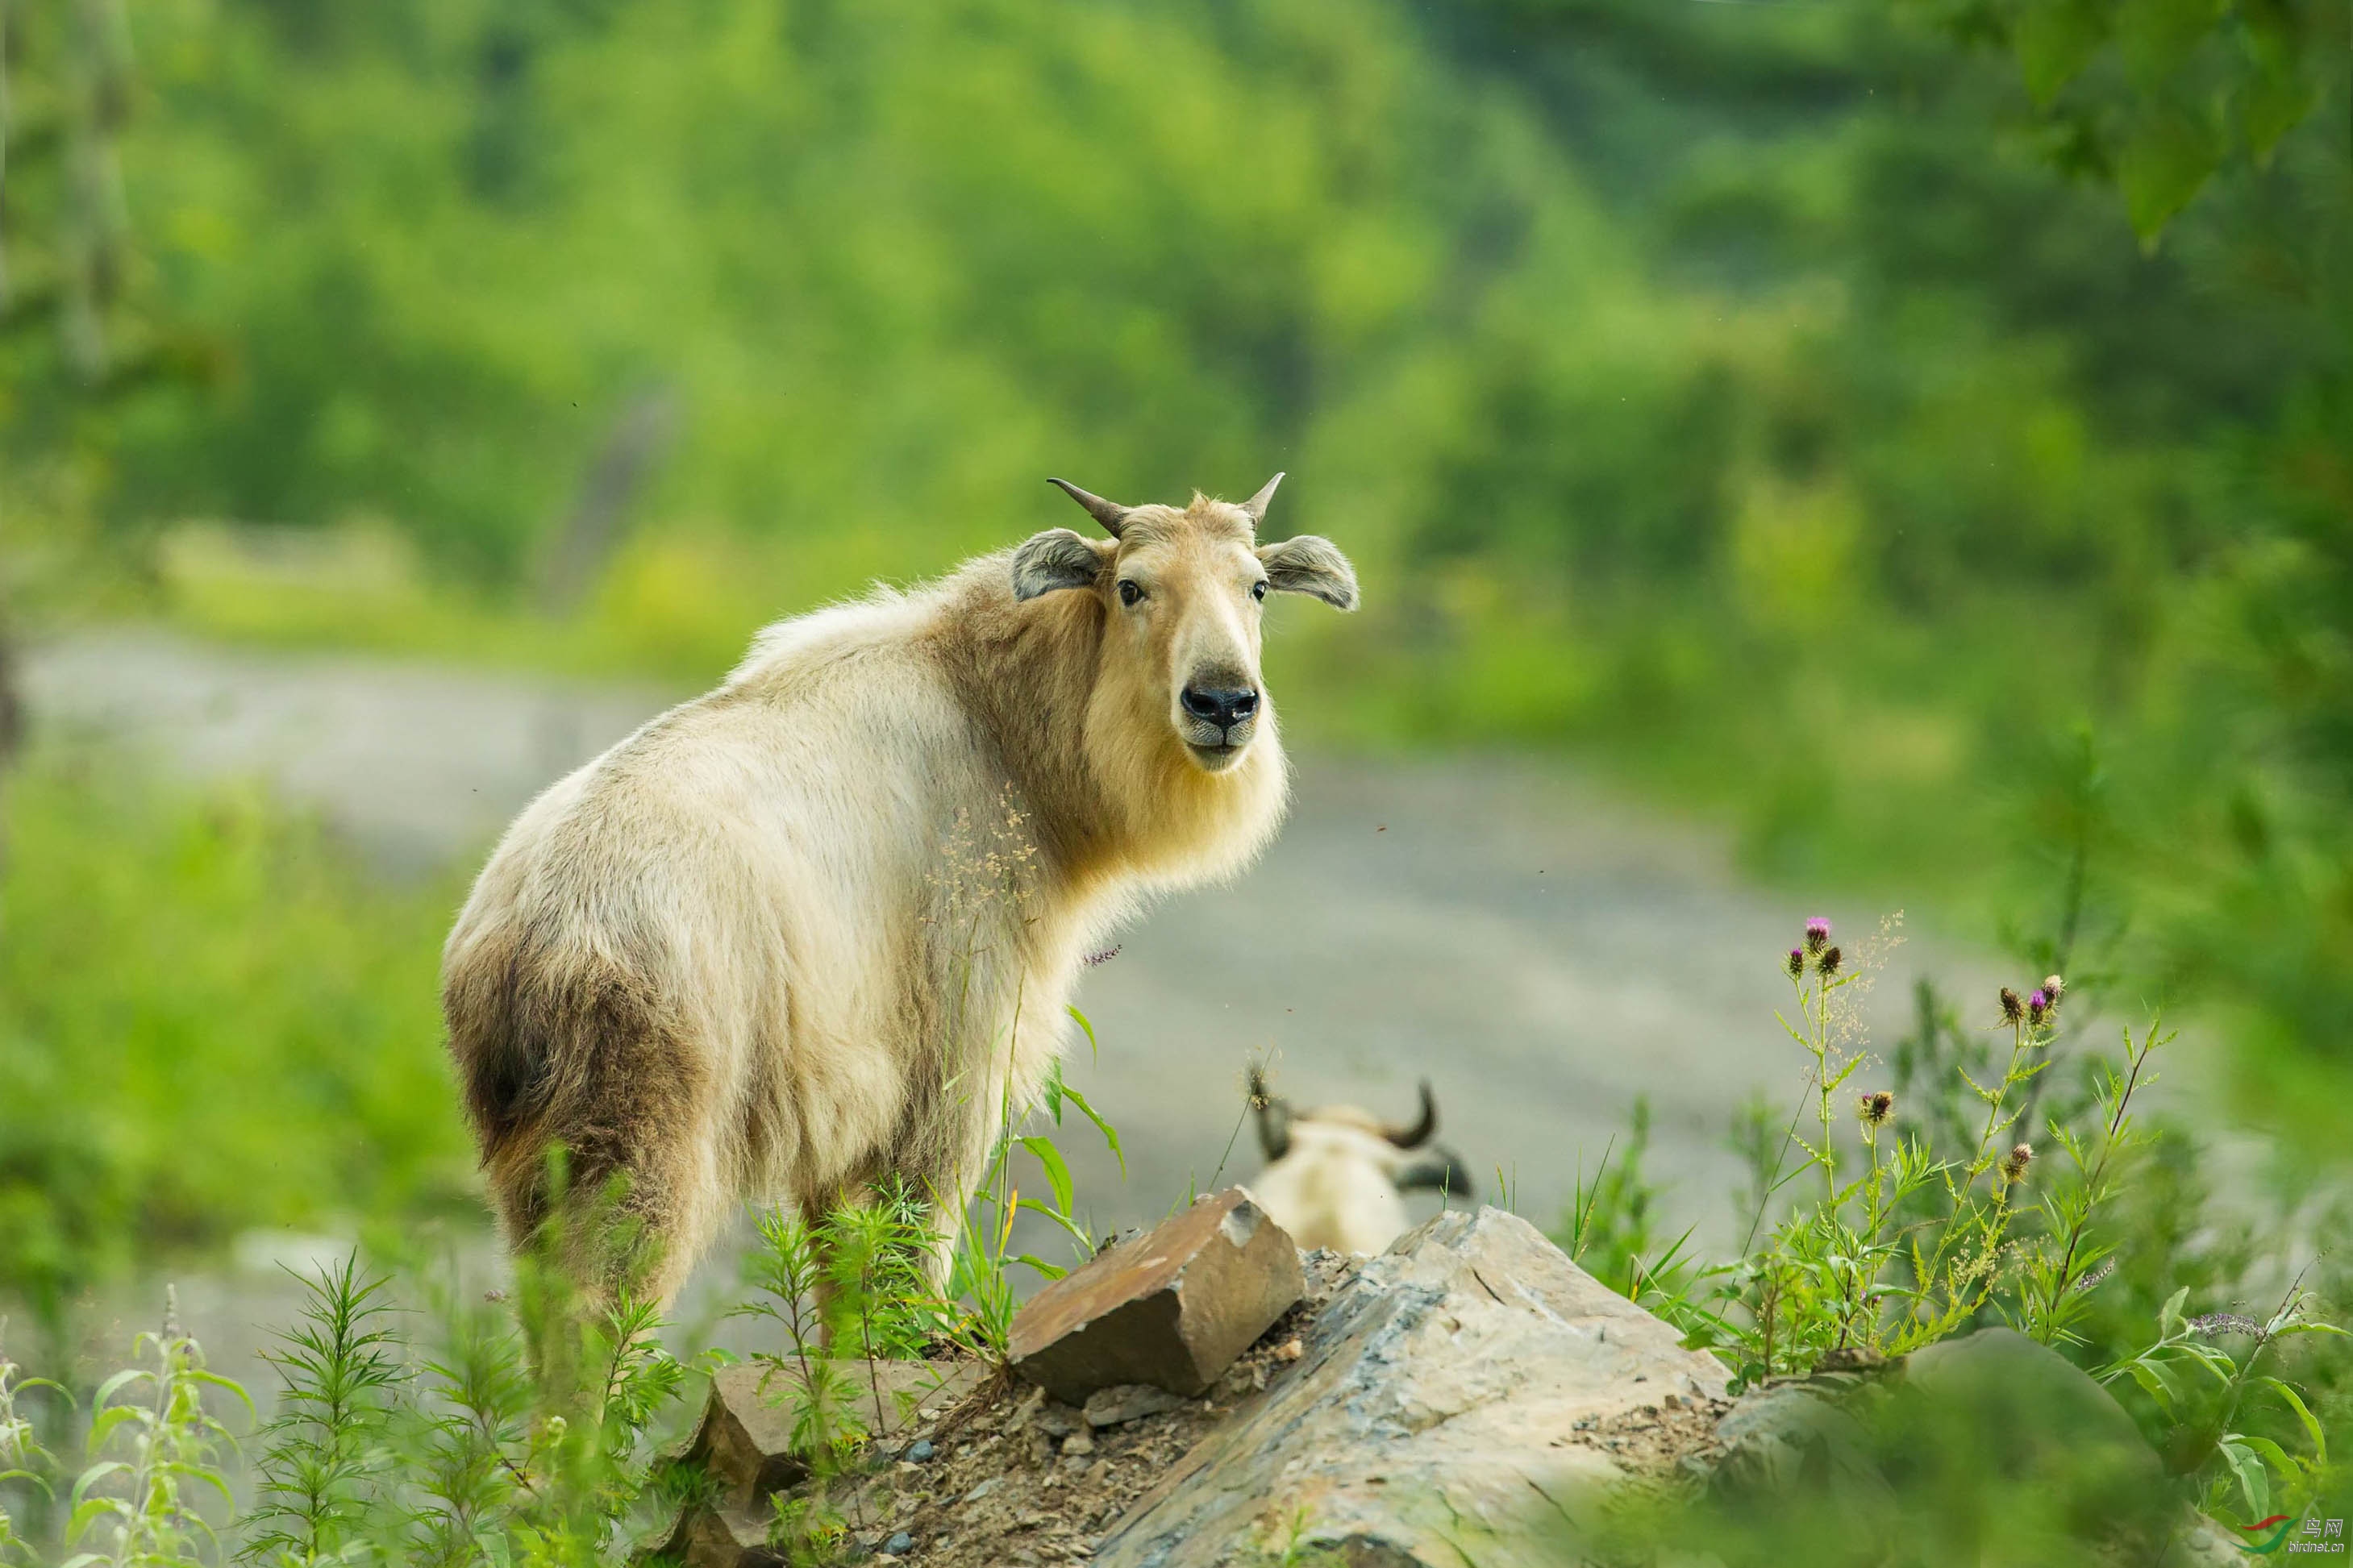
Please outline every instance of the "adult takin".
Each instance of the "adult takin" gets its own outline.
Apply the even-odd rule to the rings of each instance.
[[[1429,1082],[1421,1083],[1419,1118],[1409,1126],[1388,1125],[1369,1112],[1353,1106],[1325,1106],[1302,1111],[1271,1092],[1260,1072],[1253,1068],[1248,1089],[1267,1166],[1250,1187],[1264,1209],[1301,1247],[1370,1255],[1383,1252],[1408,1226],[1401,1192],[1435,1189],[1452,1200],[1473,1201],[1476,1195],[1461,1157],[1435,1142],[1438,1114]]]
[[[1067,999],[1081,957],[1152,895],[1236,874],[1264,847],[1284,812],[1289,775],[1261,671],[1261,604],[1270,592],[1306,593],[1345,611],[1358,602],[1354,569],[1324,538],[1255,542],[1280,474],[1247,501],[1124,507],[1056,479],[1110,537],[1052,529],[909,592],[886,590],[768,627],[719,689],[671,710],[543,793],[509,828],[475,885],[444,949],[443,1001],[449,1039],[491,1193],[512,1247],[597,1195],[618,1208],[604,1226],[574,1226],[567,1263],[592,1298],[609,1298],[628,1268],[638,1289],[668,1303],[723,1221],[741,1201],[785,1202],[813,1214],[896,1178],[941,1216],[935,1279],[1003,1118],[1038,1094],[1064,1039]]]

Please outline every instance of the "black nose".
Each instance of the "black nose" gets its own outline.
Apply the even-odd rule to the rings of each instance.
[[[1225,730],[1254,715],[1259,701],[1259,692],[1247,689],[1201,689],[1188,686],[1180,693],[1180,702],[1186,712],[1195,718]]]

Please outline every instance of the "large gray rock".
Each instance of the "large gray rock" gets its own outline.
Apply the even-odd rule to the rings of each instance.
[[[1319,1549],[1355,1564],[1508,1567],[1559,1563],[1557,1551],[1527,1528],[1533,1513],[1571,1531],[1593,1522],[1600,1488],[1625,1476],[1630,1463],[1608,1436],[1624,1417],[1641,1417],[1645,1427],[1712,1426],[1694,1404],[1722,1398],[1726,1373],[1710,1357],[1682,1349],[1675,1331],[1585,1274],[1528,1223],[1495,1209],[1442,1214],[1365,1266],[1327,1304],[1305,1336],[1304,1355],[1194,1449],[1112,1530],[1095,1556],[1102,1568],[1195,1568]]]

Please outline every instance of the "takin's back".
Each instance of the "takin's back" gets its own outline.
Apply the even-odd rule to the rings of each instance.
[[[787,623],[720,689],[670,710],[543,793],[508,830],[476,884],[444,951],[444,995],[452,1047],[494,1186],[523,1184],[547,1142],[572,1142],[579,1178],[628,1164],[630,1129],[723,1121],[695,1130],[732,1164],[802,1164],[818,1145],[843,1149],[886,1133],[904,1098],[902,1065],[827,1044],[888,1041],[923,1010],[908,987],[922,970],[920,912],[935,876],[940,825],[992,807],[997,784],[981,735],[909,633],[923,602],[892,596]],[[755,1172],[706,1172],[712,1181],[760,1186]]]

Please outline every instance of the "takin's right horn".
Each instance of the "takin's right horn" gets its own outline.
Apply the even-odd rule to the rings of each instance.
[[[1432,1137],[1436,1130],[1437,1117],[1433,1094],[1429,1081],[1425,1079],[1419,1084],[1420,1111],[1419,1122],[1410,1128],[1387,1130],[1385,1136],[1396,1146],[1406,1149],[1419,1148]]]
[[[1050,483],[1060,489],[1080,504],[1115,539],[1121,536],[1130,509],[1092,493],[1059,478],[1050,478]]]

